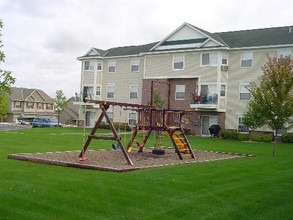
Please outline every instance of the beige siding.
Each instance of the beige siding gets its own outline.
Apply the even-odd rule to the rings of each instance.
[[[228,72],[229,76],[229,80],[227,86],[227,102],[226,119],[226,123],[225,127],[228,129],[237,129],[238,121],[238,116],[241,116],[246,111],[246,107],[249,102],[248,100],[240,100],[239,87],[240,83],[244,83],[257,82],[258,78],[262,73],[261,67],[263,66],[267,59],[267,54],[271,56],[277,56],[277,50],[272,51],[266,50],[253,50],[253,57],[252,68],[240,68],[241,51],[236,51],[230,52],[229,57],[229,68]]]
[[[86,84],[93,84],[94,82],[94,72],[92,71],[84,71],[83,74],[83,83]]]
[[[173,55],[175,54],[168,54],[150,55],[146,56],[146,68],[145,77],[148,78],[196,78],[200,77],[201,81],[207,83],[215,83],[217,79],[217,67],[200,67],[200,53],[185,53],[185,65],[184,70],[173,70]]]

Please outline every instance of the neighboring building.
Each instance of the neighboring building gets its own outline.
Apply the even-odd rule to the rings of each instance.
[[[213,124],[219,124],[221,128],[238,130],[240,132],[248,132],[247,128],[242,123],[242,119],[245,108],[249,101],[250,95],[246,87],[251,82],[255,82],[262,73],[261,67],[266,63],[267,55],[275,57],[292,55],[293,41],[293,26],[227,32],[211,33],[187,23],[184,23],[161,41],[144,45],[113,48],[106,50],[91,48],[85,55],[77,58],[81,63],[81,86],[82,96],[99,100],[108,100],[120,102],[148,104],[151,99],[151,88],[159,93],[165,104],[165,108],[175,109],[192,110],[191,114],[186,115],[189,123],[184,126],[191,128],[192,132],[198,135],[209,135],[209,127]],[[86,126],[93,126],[100,112],[97,106],[80,102],[81,106],[79,119],[86,118]],[[110,117],[115,121],[127,122],[131,124],[135,123],[136,113],[119,108],[108,109]]]
[[[46,93],[39,89],[35,89],[21,88],[12,87],[12,92],[9,98],[8,112],[8,116],[6,119],[7,122],[16,122],[17,118],[31,118],[36,116],[51,117],[56,117],[54,109],[54,100],[46,94]]]
[[[73,104],[74,100],[74,97],[73,97],[68,100],[67,99],[67,104],[65,109],[60,113],[60,122],[65,125],[74,125],[79,126],[77,125],[82,125],[83,121],[82,119],[80,123],[79,116],[79,106]]]

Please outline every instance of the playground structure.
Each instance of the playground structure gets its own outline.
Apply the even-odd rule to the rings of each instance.
[[[93,100],[89,99],[85,99],[84,102],[89,103],[98,104],[102,112],[101,113],[95,125],[83,146],[83,147],[79,156],[81,162],[86,159],[84,156],[87,149],[93,139],[97,139],[116,140],[118,145],[121,150],[128,164],[134,166],[128,154],[139,132],[146,132],[141,143],[136,140],[136,144],[138,147],[138,152],[143,152],[143,149],[150,135],[153,131],[157,132],[159,138],[163,134],[170,138],[173,144],[175,151],[181,161],[184,156],[189,156],[194,159],[196,159],[181,123],[183,115],[188,112],[180,110],[160,109],[156,109],[154,106],[135,104],[106,101]],[[137,122],[135,127],[133,128],[131,137],[127,145],[123,145],[121,138],[118,133],[107,113],[110,106],[117,106],[124,107],[125,110],[131,110],[137,112]],[[95,135],[103,119],[105,118],[110,127],[114,137],[104,136],[97,136]]]

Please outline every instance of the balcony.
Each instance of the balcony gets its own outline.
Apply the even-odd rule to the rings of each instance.
[[[75,93],[74,100],[74,104],[80,105],[84,105],[84,98],[87,99],[95,99],[96,97],[95,98],[94,93]],[[99,105],[92,103],[87,103],[87,105],[91,105],[95,108],[99,108]]]
[[[193,95],[194,99],[193,98],[193,103],[190,104],[190,108],[192,108],[202,110],[217,110],[218,106],[218,94],[214,93],[212,94],[207,94],[197,95]]]

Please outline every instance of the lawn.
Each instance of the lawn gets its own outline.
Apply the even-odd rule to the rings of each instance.
[[[43,128],[41,129],[29,129],[13,131],[0,131],[0,219],[123,219],[246,219],[293,219],[292,209],[293,205],[293,144],[282,144],[278,145],[276,158],[272,157],[272,144],[258,143],[249,143],[210,138],[190,137],[189,140],[194,149],[255,154],[256,157],[156,168],[124,173],[117,173],[61,167],[7,159],[7,154],[14,153],[80,150],[84,141],[83,129],[77,128]],[[106,148],[110,149],[112,141],[101,141],[94,140],[88,149]],[[87,134],[91,130],[86,130]]]

